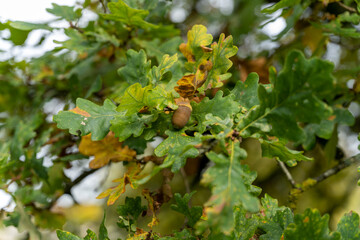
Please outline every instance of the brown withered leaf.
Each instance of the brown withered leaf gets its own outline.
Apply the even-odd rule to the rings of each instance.
[[[175,87],[175,91],[179,93],[181,97],[190,99],[193,98],[196,91],[199,87],[201,87],[206,80],[208,73],[208,71],[210,71],[212,67],[212,63],[209,61],[204,60],[199,66],[195,74],[191,74],[183,76],[177,83],[179,85]]]
[[[120,161],[130,161],[134,159],[136,155],[136,151],[132,150],[127,146],[123,146],[121,142],[120,143],[111,131],[105,138],[99,141],[91,141],[91,134],[82,137],[79,147],[79,151],[83,154],[89,156],[96,156],[90,163],[90,168],[95,169],[102,167],[109,163],[111,161],[117,162]]]
[[[151,228],[159,223],[159,220],[156,215],[156,211],[157,211],[159,207],[157,206],[158,204],[153,198],[151,195],[149,190],[147,189],[143,189],[142,192],[142,194],[148,202],[148,209],[151,211],[152,215],[152,221],[147,225]]]
[[[246,79],[249,73],[254,72],[256,72],[259,76],[259,82],[263,84],[268,84],[269,82],[269,64],[266,59],[267,58],[262,57],[258,57],[260,58],[249,60],[240,60],[239,63],[241,80],[244,82]]]

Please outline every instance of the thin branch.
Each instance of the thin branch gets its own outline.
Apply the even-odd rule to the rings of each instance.
[[[88,176],[92,174],[98,170],[100,169],[100,168],[98,169],[92,169],[88,171],[84,172],[78,177],[73,181],[65,186],[64,193],[70,194],[71,196],[71,190],[74,186],[78,184],[84,179]]]
[[[341,162],[337,165],[330,169],[326,171],[313,179],[318,183],[324,180],[337,173],[343,169],[348,167],[356,163],[360,163],[360,154],[357,154]]]
[[[296,185],[296,183],[293,177],[283,162],[279,160],[277,160],[277,162],[281,169],[284,173],[286,176],[288,180],[291,184],[293,188],[297,188]]]
[[[346,5],[345,4],[341,2],[337,2],[339,6],[345,9],[350,12],[355,13],[357,13],[357,10],[356,9]]]
[[[103,1],[104,0],[99,0],[99,1],[101,4],[103,8],[105,14],[106,12],[107,14],[107,9]]]

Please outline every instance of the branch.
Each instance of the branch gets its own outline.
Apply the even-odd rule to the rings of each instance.
[[[107,10],[105,5],[103,1],[104,0],[99,0],[99,1],[101,4],[103,8],[105,14],[106,12],[107,14]]]
[[[297,188],[296,183],[293,177],[283,162],[279,160],[276,160],[279,165],[281,169],[285,174],[286,178],[288,179],[290,183],[293,188]]]
[[[341,2],[337,2],[339,6],[350,12],[355,13],[357,13],[357,10],[354,8],[348,6]]]
[[[76,185],[79,183],[88,176],[92,174],[98,170],[100,169],[100,168],[98,169],[92,169],[88,171],[84,172],[78,177],[73,181],[65,186],[64,193],[70,194],[71,196],[71,189]]]
[[[360,154],[355,155],[341,162],[337,165],[330,169],[326,171],[320,175],[314,178],[317,184],[318,183],[337,173],[343,169],[346,168],[355,163],[360,163]]]
[[[296,185],[296,183],[293,177],[283,162],[279,160],[277,160],[277,162],[280,167],[286,176],[288,180],[291,184],[293,188],[297,188]]]

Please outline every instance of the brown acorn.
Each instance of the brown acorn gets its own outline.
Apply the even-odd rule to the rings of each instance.
[[[192,110],[189,99],[185,98],[181,98],[176,100],[178,107],[178,109],[176,109],[172,117],[172,123],[175,129],[181,129],[186,125],[190,118]]]

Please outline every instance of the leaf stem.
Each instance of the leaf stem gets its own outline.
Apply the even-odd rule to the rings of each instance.
[[[230,198],[231,197],[229,193],[229,191],[231,188],[231,173],[233,165],[234,157],[234,150],[235,146],[234,145],[234,141],[231,141],[231,150],[230,159],[230,163],[228,171],[228,182],[227,193],[228,191],[227,196]]]

